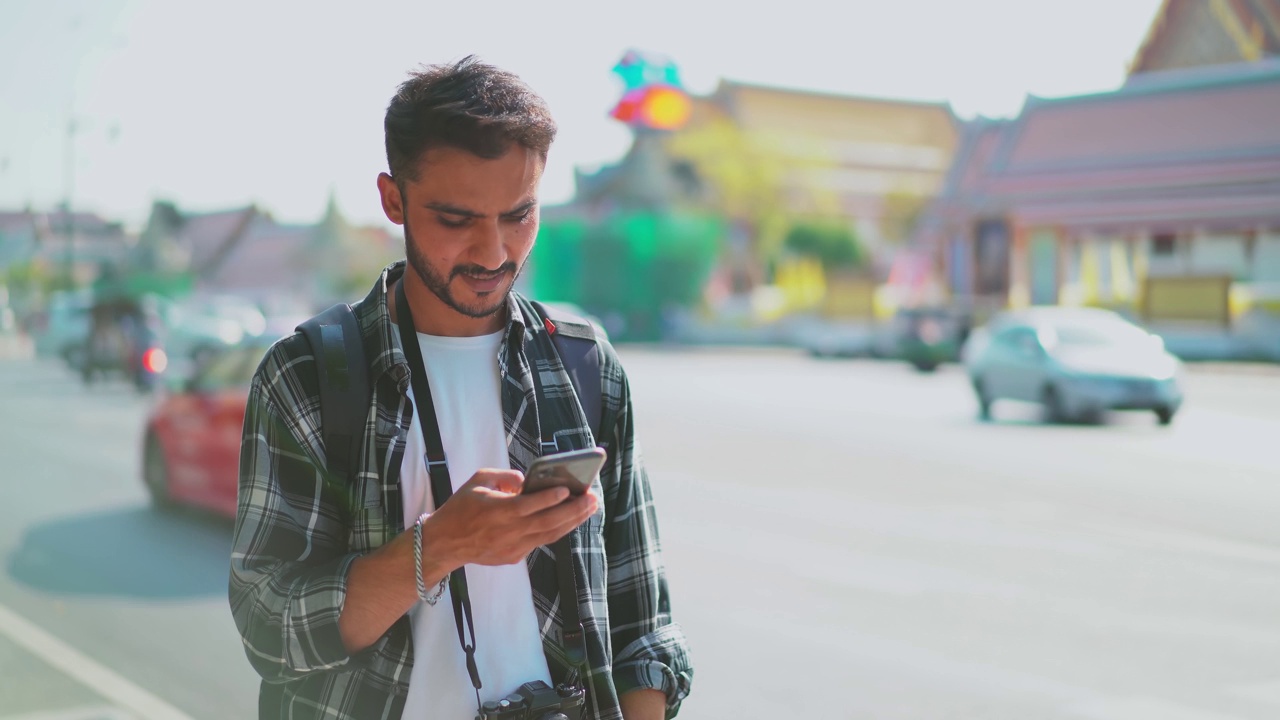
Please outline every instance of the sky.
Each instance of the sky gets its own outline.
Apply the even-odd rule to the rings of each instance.
[[[637,2],[452,2],[373,0],[357,3],[226,0],[216,3],[175,0],[0,0],[0,209],[51,208],[70,195],[73,205],[139,227],[158,198],[196,212],[256,203],[285,222],[315,222],[332,194],[345,215],[356,222],[384,224],[374,180],[385,167],[381,117],[396,86],[418,65],[452,61],[471,54],[518,74],[546,99],[560,127],[543,179],[542,202],[551,205],[572,198],[574,167],[589,169],[620,159],[631,143],[628,129],[607,116],[623,87],[611,69],[628,48],[662,54],[674,60],[691,92],[708,93],[723,79],[858,95],[948,102],[961,118],[1016,116],[1027,95],[1058,97],[1118,88],[1161,0],[793,0],[772,4],[660,0]]]

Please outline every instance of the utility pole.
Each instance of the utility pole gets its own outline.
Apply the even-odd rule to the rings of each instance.
[[[74,114],[69,113],[66,137],[64,179],[65,196],[64,201],[64,221],[67,246],[65,255],[66,273],[69,283],[75,288],[75,239],[76,231],[73,213],[73,205],[75,162],[75,148],[74,137],[77,130]]]
[[[75,111],[76,101],[76,91],[74,78],[71,83],[68,106],[64,156],[64,221],[66,246],[65,259],[67,280],[72,289],[76,288],[75,269],[75,252],[76,230],[73,212],[73,205],[75,174],[75,135],[78,130]],[[81,20],[80,16],[72,16],[67,24],[69,34],[73,37],[80,34]]]

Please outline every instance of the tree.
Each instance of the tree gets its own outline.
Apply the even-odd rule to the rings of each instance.
[[[813,258],[821,263],[825,271],[861,269],[867,261],[866,254],[854,232],[846,224],[833,222],[802,222],[792,226],[784,238],[783,245],[785,249],[799,256]]]
[[[688,163],[708,190],[705,204],[729,221],[731,226],[743,228],[749,237],[749,247],[739,249],[750,255],[760,270],[776,259],[783,246],[786,234],[798,216],[837,212],[838,198],[819,181],[822,172],[830,169],[833,163],[824,145],[815,139],[793,134],[782,136],[744,130],[732,118],[709,109],[706,115],[666,139],[667,150],[672,157]]]

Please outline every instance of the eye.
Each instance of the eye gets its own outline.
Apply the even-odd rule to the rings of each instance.
[[[449,228],[460,228],[465,226],[468,222],[466,218],[454,219],[449,218],[448,216],[441,215],[437,217],[438,222],[443,226]]]
[[[507,222],[518,223],[524,223],[530,220],[534,215],[534,209],[530,209],[518,215],[512,215],[504,216],[504,218]]]

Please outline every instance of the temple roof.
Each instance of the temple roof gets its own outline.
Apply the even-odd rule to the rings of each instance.
[[[1186,67],[1253,61],[1280,54],[1280,0],[1163,0],[1130,66],[1130,73],[1135,74]]]
[[[1185,69],[1137,76],[1114,92],[1055,99],[1030,98],[1019,117],[1011,121],[977,120],[966,125],[940,203],[931,210],[934,233],[947,218],[956,223],[982,215],[1010,215],[1026,225],[1175,226],[1181,223],[1267,224],[1280,219],[1280,122],[1280,58],[1253,63]]]
[[[991,159],[992,190],[1027,191],[1069,190],[1081,182],[1092,187],[1151,187],[1213,182],[1255,182],[1280,176],[1280,87],[1280,63],[1280,59],[1260,63],[1155,73],[1114,92],[1049,100],[1032,98],[1002,139]]]

